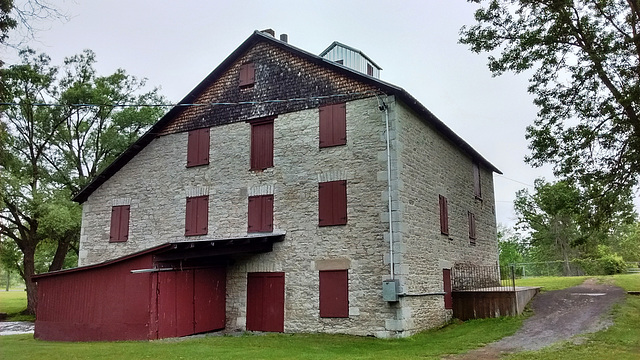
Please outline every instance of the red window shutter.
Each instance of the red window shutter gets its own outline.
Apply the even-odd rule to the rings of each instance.
[[[449,234],[448,223],[448,205],[447,198],[441,195],[439,195],[439,199],[440,221],[440,227],[441,233],[447,235]]]
[[[334,189],[333,192],[333,225],[342,225],[347,224],[347,185],[346,180],[339,181],[333,182]]]
[[[274,128],[273,119],[266,121],[262,121],[251,124],[251,170],[263,170],[270,167],[273,167]]]
[[[188,135],[187,165],[189,167],[209,164],[210,131],[210,128],[199,129],[190,131]]]
[[[261,224],[260,218],[261,212],[261,202],[258,196],[251,196],[248,200],[248,232],[259,232]]]
[[[273,195],[262,195],[263,200],[262,209],[262,230],[265,232],[273,232]]]
[[[259,196],[253,196],[249,197],[248,220],[248,232],[269,232],[273,231],[273,195],[263,195]]]
[[[469,226],[469,234],[470,242],[475,245],[476,239],[476,221],[474,213],[468,212]]]
[[[333,206],[332,203],[333,199],[331,195],[332,195],[332,187],[330,183],[319,183],[319,226],[327,226],[332,225],[333,216],[331,211]]]
[[[196,225],[195,216],[196,209],[195,202],[194,198],[187,198],[186,201],[185,229],[185,235],[187,236],[196,234]]]
[[[332,270],[328,271],[319,271],[319,299],[320,317],[328,317],[349,318],[348,287],[348,270]]]
[[[128,240],[130,209],[130,205],[125,205],[123,206],[113,206],[112,208],[110,228],[110,242],[123,242]]]
[[[203,235],[208,233],[208,211],[209,197],[207,196],[197,197],[198,204],[197,215],[196,221],[198,234]]]
[[[346,103],[338,104],[333,106],[333,139],[334,145],[346,145]]]
[[[185,228],[185,236],[204,235],[208,233],[208,208],[209,196],[199,196],[197,197],[188,197],[186,203]]]
[[[445,295],[444,298],[444,305],[445,309],[453,309],[452,296],[451,282],[450,269],[443,269],[443,286]]]
[[[319,147],[326,147],[331,146],[332,140],[332,111],[330,106],[321,106],[319,109]]]
[[[474,186],[474,195],[479,198],[482,196],[481,189],[480,168],[478,163],[474,162],[473,165]]]
[[[254,63],[248,63],[240,66],[239,73],[239,87],[247,87],[253,85],[255,82],[255,67]]]
[[[335,181],[319,183],[319,226],[343,225],[347,223],[347,203],[346,180],[339,181]]]
[[[323,106],[319,107],[319,147],[328,147],[342,145],[346,145],[346,106],[345,102],[340,104],[336,104]]]

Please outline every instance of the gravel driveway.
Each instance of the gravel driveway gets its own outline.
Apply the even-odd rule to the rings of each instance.
[[[610,313],[612,306],[623,298],[625,293],[623,289],[611,285],[597,284],[594,279],[589,279],[581,285],[561,290],[547,292],[537,295],[531,303],[535,314],[526,319],[521,329],[513,335],[461,356],[448,357],[452,359],[497,359],[501,353],[509,353],[530,350],[537,350],[557,342],[573,338],[574,342],[579,343],[582,339],[575,335],[590,333],[604,329],[612,324]]]

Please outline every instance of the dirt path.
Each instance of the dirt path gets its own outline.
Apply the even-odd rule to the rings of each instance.
[[[581,338],[575,335],[595,332],[604,329],[612,324],[610,310],[614,304],[622,299],[625,293],[623,289],[611,285],[597,284],[594,279],[589,279],[581,285],[561,290],[547,292],[537,295],[531,303],[535,314],[523,322],[523,327],[513,335],[463,355],[449,358],[458,360],[469,359],[498,359],[502,353],[510,353],[528,350],[537,350],[550,345],[558,341],[567,340],[573,337],[574,342],[580,342]]]

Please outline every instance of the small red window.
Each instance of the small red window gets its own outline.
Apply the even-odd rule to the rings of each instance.
[[[348,270],[329,270],[319,272],[319,299],[320,317],[349,318],[348,286]]]
[[[347,140],[346,127],[346,106],[345,102],[340,104],[336,104],[323,106],[319,107],[319,145],[321,148],[341,145],[345,145]]]
[[[255,81],[255,67],[254,63],[248,63],[240,66],[239,73],[239,87],[249,87],[254,85]]]
[[[440,222],[440,229],[442,234],[447,235],[449,234],[448,219],[448,203],[447,198],[441,195],[439,195],[439,200]]]
[[[210,131],[209,127],[201,129],[193,130],[188,133],[187,167],[190,167],[209,164]]]
[[[208,212],[209,196],[199,196],[197,197],[188,197],[186,200],[185,234],[185,236],[204,235],[208,233]]]
[[[469,237],[471,245],[476,243],[476,220],[475,216],[472,212],[468,212],[469,233]]]
[[[478,163],[474,161],[473,166],[474,187],[474,193],[475,197],[480,198],[482,197],[481,187],[480,168]]]
[[[113,206],[112,208],[110,228],[110,242],[124,242],[128,240],[129,225],[130,213],[130,205],[124,205],[122,206]]]
[[[251,170],[263,170],[270,167],[273,167],[274,132],[274,123],[272,118],[267,120],[263,120],[251,122]]]
[[[347,224],[347,183],[345,179],[340,181],[336,181],[319,183],[319,226],[343,225]]]
[[[261,195],[259,196],[251,196],[248,200],[248,232],[273,232],[273,195]]]

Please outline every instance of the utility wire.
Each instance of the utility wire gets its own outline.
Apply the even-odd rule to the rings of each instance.
[[[250,105],[293,102],[310,101],[352,96],[363,95],[378,95],[378,92],[372,91],[366,91],[364,92],[356,92],[319,96],[304,97],[300,98],[280,99],[253,101],[231,102],[192,103],[174,103],[168,104],[164,103],[152,104],[128,104],[124,103],[102,104],[83,103],[73,104],[49,103],[36,103],[28,104],[12,102],[0,102],[0,106],[18,106],[23,105],[57,107],[69,106],[74,107],[136,107],[181,107],[204,106],[227,106]]]
[[[521,181],[510,178],[500,174],[495,174],[499,177],[508,180],[524,185],[528,187],[534,188],[535,186]]]

